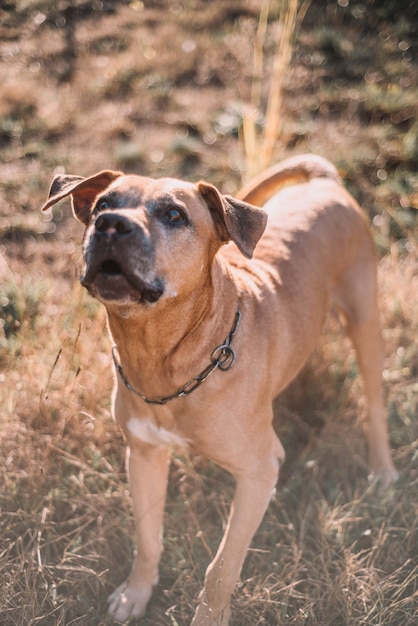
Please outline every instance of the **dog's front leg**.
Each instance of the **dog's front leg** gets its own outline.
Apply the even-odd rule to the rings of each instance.
[[[155,447],[136,444],[127,450],[127,466],[133,503],[136,532],[136,552],[130,576],[127,581],[117,588],[109,598],[109,614],[116,620],[123,622],[132,617],[139,617],[144,614],[153,589],[158,581],[158,567],[162,549],[162,525],[169,466],[169,449],[164,447]]]
[[[269,455],[261,455],[257,460],[248,460],[248,465],[246,469],[234,473],[236,480],[236,488],[225,533],[216,555],[206,572],[204,586],[199,597],[199,603],[192,622],[192,626],[228,626],[230,614],[230,599],[236,583],[239,578],[242,566],[251,540],[263,517],[272,495],[277,481],[279,469],[279,463],[285,456],[281,445],[275,437],[275,451]]]

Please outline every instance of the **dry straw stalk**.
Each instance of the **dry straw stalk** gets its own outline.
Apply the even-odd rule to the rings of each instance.
[[[283,89],[289,70],[295,36],[309,5],[309,1],[304,2],[299,6],[299,0],[280,0],[280,21],[272,74],[263,127],[261,132],[257,130],[257,121],[260,115],[261,107],[261,92],[264,73],[264,49],[267,33],[268,20],[270,9],[270,0],[264,0],[261,7],[258,26],[254,42],[253,63],[253,76],[250,106],[245,109],[243,116],[243,137],[246,165],[245,169],[247,177],[253,177],[271,164],[274,156],[274,152],[279,140],[282,128],[283,118]]]

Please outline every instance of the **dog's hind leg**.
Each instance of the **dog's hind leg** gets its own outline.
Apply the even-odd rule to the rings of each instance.
[[[395,481],[398,475],[392,461],[389,442],[386,411],[383,400],[382,380],[384,351],[379,314],[376,295],[377,291],[374,254],[370,252],[370,259],[362,259],[346,273],[337,288],[337,301],[346,321],[347,332],[355,348],[359,369],[363,379],[367,405],[368,417],[365,427],[369,450],[369,465],[372,478],[379,479],[383,484],[387,485]]]

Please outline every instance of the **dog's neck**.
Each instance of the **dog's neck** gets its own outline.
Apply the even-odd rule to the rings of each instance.
[[[169,395],[193,376],[206,365],[214,348],[221,343],[232,327],[238,305],[238,293],[233,283],[225,274],[225,270],[219,267],[212,272],[211,280],[206,281],[204,289],[189,294],[184,298],[168,298],[151,306],[140,306],[130,310],[129,317],[116,307],[108,307],[108,321],[110,333],[118,351],[121,364],[125,373],[131,384],[139,389],[147,396]],[[228,302],[226,310],[221,309],[219,302]],[[225,297],[219,298],[220,291],[225,292]],[[219,270],[224,277],[220,281]],[[215,300],[214,293],[219,294]],[[160,387],[164,380],[164,388]]]

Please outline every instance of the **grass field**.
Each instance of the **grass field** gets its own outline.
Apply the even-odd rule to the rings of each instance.
[[[0,6],[0,398],[0,626],[97,626],[107,624],[106,597],[129,573],[133,547],[133,522],[124,466],[124,441],[110,414],[112,372],[104,309],[79,286],[81,226],[72,220],[66,203],[43,216],[39,210],[55,172],[89,175],[103,168],[208,180],[232,194],[247,173],[242,136],[244,108],[250,106],[254,81],[260,79],[260,101],[252,116],[262,130],[277,39],[280,33],[279,5],[272,1],[263,41],[263,74],[255,77],[253,41],[259,25],[259,2],[229,0],[181,2],[8,0]],[[379,255],[379,279],[386,354],[384,375],[392,448],[400,479],[394,488],[383,495],[367,482],[366,450],[361,425],[363,414],[362,391],[353,354],[335,316],[330,316],[319,344],[302,374],[276,403],[277,428],[287,453],[276,493],[251,548],[233,602],[232,626],[412,626],[418,623],[418,346],[418,264],[417,260],[418,158],[418,14],[413,2],[319,0],[310,4],[294,38],[293,57],[283,84],[281,132],[274,159],[311,150],[333,160],[369,216]],[[232,478],[205,459],[174,455],[171,468],[160,582],[142,625],[185,626],[190,622],[206,566],[216,550],[233,491]]]

